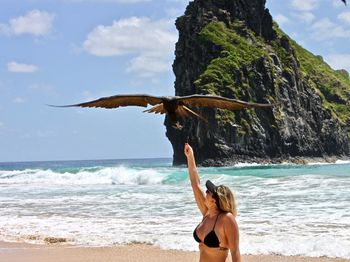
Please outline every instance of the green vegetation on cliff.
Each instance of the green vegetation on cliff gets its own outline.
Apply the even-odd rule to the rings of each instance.
[[[237,21],[230,25],[230,29],[222,22],[212,22],[205,27],[199,34],[199,39],[204,43],[217,47],[219,53],[217,58],[213,59],[204,72],[195,82],[196,87],[200,93],[208,93],[214,95],[222,95],[230,97],[239,98],[247,94],[242,88],[249,89],[249,77],[245,76],[241,69],[244,67],[247,69],[251,68],[252,63],[263,56],[267,58],[268,54],[262,47],[263,40],[258,37],[241,22]],[[244,119],[240,117],[241,112],[234,112],[223,110],[218,110],[216,117],[218,124],[222,126],[229,122],[234,122],[240,124],[243,128],[242,133],[251,133],[249,125],[243,122]],[[254,72],[248,72],[249,75]],[[255,98],[251,98],[253,102]],[[242,33],[242,35],[237,33],[238,32]],[[248,37],[243,37],[243,35]]]
[[[304,78],[311,83],[313,87],[317,90],[323,101],[324,108],[330,109],[336,118],[337,118],[343,123],[350,120],[350,78],[348,73],[343,70],[334,70],[325,62],[321,56],[317,56],[308,51],[295,42],[294,40],[290,38],[275,24],[273,29],[276,31],[279,38],[284,37],[288,38],[289,41],[296,53],[297,58],[300,64],[300,69]],[[277,53],[281,55],[282,51]]]
[[[302,72],[312,81],[314,87],[319,90],[325,107],[331,109],[342,122],[344,122],[350,118],[350,78],[338,71],[334,70],[327,64],[323,60],[320,56],[316,56],[299,46],[295,41],[291,41],[291,42],[297,53]]]
[[[205,70],[195,82],[196,87],[199,92],[219,95],[230,96],[237,98],[247,97],[254,101],[254,97],[249,97],[249,92],[244,92],[250,88],[250,80],[254,78],[254,70],[251,70],[253,63],[263,56],[267,61],[271,61],[269,54],[275,53],[281,61],[281,70],[293,72],[292,62],[297,60],[300,65],[300,70],[302,81],[313,87],[322,99],[322,107],[331,111],[333,116],[338,119],[343,123],[350,122],[350,78],[346,71],[342,70],[333,70],[320,56],[316,56],[303,48],[290,38],[275,24],[274,26],[277,36],[275,40],[271,42],[267,42],[252,32],[241,22],[237,21],[227,26],[226,23],[214,21],[205,26],[199,34],[199,40],[205,45],[217,51],[217,57],[212,60]],[[226,113],[221,112],[217,117],[218,122],[223,124],[234,119],[237,121],[237,113]],[[285,39],[288,43],[291,49],[281,46],[281,42]],[[283,80],[276,78],[275,84]],[[270,67],[271,73],[275,70],[273,66]]]
[[[234,96],[239,97],[239,90],[243,84],[243,86],[248,84],[243,82],[237,84],[237,79],[242,79],[243,77],[240,72],[240,69],[244,66],[249,67],[250,64],[257,59],[262,56],[268,57],[268,54],[262,49],[260,40],[240,22],[233,23],[229,29],[223,22],[211,22],[200,32],[199,37],[202,42],[214,45],[221,51],[217,58],[213,59],[204,72],[195,83],[197,87],[200,91],[207,92],[213,94],[219,94],[225,89],[229,88]],[[244,33],[249,36],[249,41],[236,32],[240,30],[244,30]]]

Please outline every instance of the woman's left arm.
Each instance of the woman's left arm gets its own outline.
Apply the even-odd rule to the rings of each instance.
[[[241,262],[241,257],[239,247],[239,230],[238,225],[235,218],[231,213],[227,213],[224,220],[224,228],[227,239],[232,259],[232,262]]]

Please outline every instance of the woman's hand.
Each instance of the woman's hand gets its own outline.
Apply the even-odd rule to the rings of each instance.
[[[200,185],[200,179],[196,165],[195,161],[194,154],[192,147],[187,143],[185,143],[184,148],[184,153],[187,158],[187,161],[189,176],[194,194],[195,199],[198,207],[203,216],[207,213],[208,209],[205,204],[206,195],[204,191]]]
[[[192,147],[187,143],[185,143],[184,150],[184,154],[185,154],[187,158],[193,158],[194,155]]]

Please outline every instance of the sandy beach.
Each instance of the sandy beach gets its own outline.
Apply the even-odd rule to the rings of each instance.
[[[38,245],[0,242],[0,262],[49,262],[107,262],[153,262],[157,261],[172,262],[194,262],[199,260],[199,252],[190,252],[171,250],[165,250],[149,245],[133,245],[109,247],[83,247],[75,246],[53,245]],[[324,257],[320,258],[276,256],[242,256],[244,262],[307,262],[349,262],[350,260],[346,259],[326,258]]]

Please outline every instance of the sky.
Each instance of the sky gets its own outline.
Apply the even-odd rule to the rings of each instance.
[[[60,105],[73,104],[118,94],[174,95],[174,77],[172,66],[178,33],[174,24],[177,17],[183,14],[188,3],[186,0],[0,0],[0,162],[62,160],[80,160],[172,157],[172,147],[165,135],[164,116],[142,113],[144,107],[132,107],[113,109],[65,108],[51,108],[47,104]],[[350,72],[350,9],[339,0],[267,0],[266,5],[273,17],[284,31],[305,48],[317,55],[321,55],[327,63],[335,69],[345,69]]]

